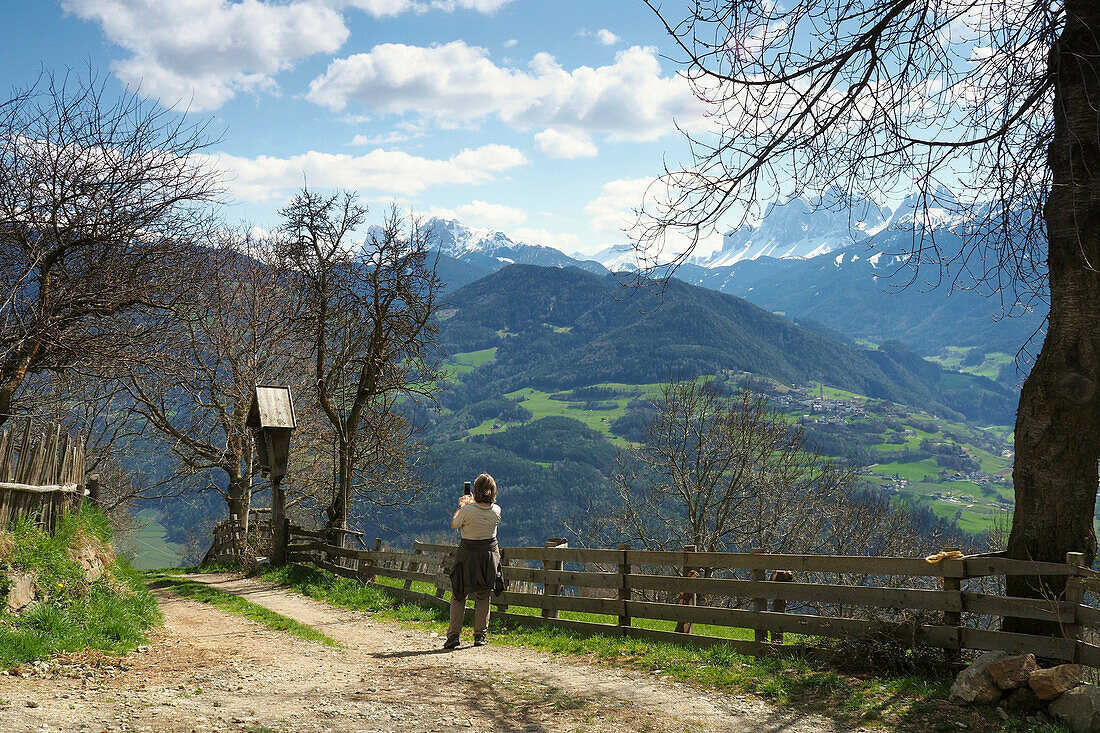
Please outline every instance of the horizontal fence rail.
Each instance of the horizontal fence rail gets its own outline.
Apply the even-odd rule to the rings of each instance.
[[[923,645],[942,648],[951,656],[962,650],[1029,652],[1058,661],[1073,661],[1100,668],[1100,645],[1092,643],[1100,626],[1100,609],[1083,604],[1086,586],[1100,587],[1100,580],[1089,578],[1076,552],[1064,564],[1012,560],[994,555],[970,556],[929,562],[922,558],[683,552],[569,548],[557,540],[546,547],[503,547],[501,553],[508,590],[492,600],[499,616],[523,623],[544,623],[581,630],[708,645],[727,644],[741,652],[759,655],[777,652],[791,642],[813,650],[821,638],[886,639],[909,646]],[[323,533],[289,526],[288,562],[306,563],[367,583],[381,577],[404,581],[403,587],[387,587],[401,598],[445,607],[455,546],[416,541],[411,552],[388,549],[352,549],[325,544]],[[1010,597],[998,592],[1006,575],[1065,577],[1067,584],[1062,598],[1041,599]],[[1061,626],[1060,638],[997,631],[1004,617],[1048,620]],[[698,632],[694,625],[753,630],[752,641]],[[643,628],[633,620],[675,622],[677,631]],[[578,614],[597,614],[607,621],[569,618]],[[514,612],[517,607],[538,610],[538,616]],[[417,582],[429,585],[429,593],[412,588]]]

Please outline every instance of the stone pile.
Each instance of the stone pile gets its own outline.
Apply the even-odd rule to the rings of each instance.
[[[998,651],[984,653],[959,674],[951,688],[949,700],[957,704],[997,704],[1002,711],[1029,716],[1040,716],[1044,713],[1067,724],[1075,733],[1100,732],[1100,687],[1082,682],[1082,667],[1076,664],[1064,664],[1049,668],[1040,668],[1034,654],[1014,655]]]

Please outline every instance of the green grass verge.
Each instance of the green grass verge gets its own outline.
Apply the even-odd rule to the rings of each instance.
[[[911,675],[847,675],[797,653],[779,658],[757,658],[740,654],[724,644],[708,648],[595,634],[517,623],[494,618],[490,625],[493,645],[524,647],[580,658],[587,662],[652,672],[707,689],[758,694],[777,704],[791,704],[804,711],[823,713],[847,722],[872,727],[898,726],[903,729],[937,731],[957,730],[955,723],[964,719],[971,730],[1055,731],[1059,728],[1029,728],[1018,721],[1000,722],[992,709],[958,709],[944,704],[950,685],[950,677]],[[385,583],[367,585],[314,568],[294,565],[263,573],[262,580],[277,583],[316,600],[445,633],[448,613],[443,609],[401,601],[386,591]],[[597,620],[589,614],[569,614],[581,620]],[[538,612],[533,609],[509,608],[510,613]],[[696,627],[697,633],[713,634],[714,629]],[[740,637],[742,630],[727,630]]]
[[[104,575],[94,582],[88,581],[81,566],[69,557],[76,548],[95,547],[102,558],[109,558],[110,522],[104,514],[89,508],[80,514],[64,517],[52,535],[41,531],[30,521],[17,522],[9,531],[0,532],[0,597],[6,597],[8,571],[34,572],[38,600],[18,615],[0,610],[0,669],[65,653],[92,649],[115,655],[124,655],[147,640],[146,632],[162,619],[156,601],[146,587],[141,576],[123,561],[109,563]]]
[[[338,642],[313,628],[230,593],[225,592],[206,584],[181,577],[177,572],[154,572],[145,573],[153,588],[167,589],[180,596],[207,604],[229,613],[256,621],[271,629],[284,632],[301,639],[318,643],[330,647],[341,647]]]

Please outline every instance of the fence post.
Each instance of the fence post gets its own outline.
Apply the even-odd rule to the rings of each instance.
[[[761,628],[755,628],[760,624],[763,619],[756,617],[754,625],[754,632],[755,641],[766,644],[768,636],[767,631]],[[753,598],[753,610],[758,613],[768,611],[768,599],[763,597]],[[751,575],[753,581],[762,582],[766,580],[766,568],[752,568]],[[763,548],[755,547],[751,549],[751,553],[755,555],[762,555],[767,554]]]
[[[695,606],[698,600],[696,593],[681,592],[680,604],[684,605]],[[693,625],[691,621],[685,621],[681,620],[676,623],[675,631],[679,633],[691,634]],[[699,577],[699,573],[694,566],[687,564],[687,557],[685,557],[685,564],[682,571],[682,576],[686,578],[692,578]],[[685,556],[689,553],[694,553],[697,549],[697,545],[684,545],[683,550]]]
[[[548,597],[559,595],[562,587],[560,584],[552,584],[544,581],[544,596]],[[544,570],[551,571],[561,571],[563,568],[563,562],[559,560],[543,560]],[[546,541],[545,546],[547,548],[568,547],[567,542],[565,538],[551,538]],[[542,618],[553,619],[558,618],[558,610],[544,607],[541,613]]]
[[[945,611],[943,615],[943,622],[945,626],[955,627],[956,649],[945,649],[945,655],[948,662],[959,662],[962,644],[961,613],[956,611]],[[944,591],[953,592],[959,600],[959,604],[961,609],[961,584],[962,578],[942,574],[941,579],[941,586]],[[947,553],[960,551],[958,547],[943,547],[940,552]],[[945,571],[951,560],[942,560],[940,563],[941,571]]]
[[[367,568],[364,568],[364,564],[360,563],[358,573],[361,577],[365,577],[364,582],[376,582],[376,575],[373,571],[377,563],[375,559],[371,558],[366,564]],[[382,544],[381,538],[375,538],[373,547],[373,551],[377,552],[381,550]]]
[[[270,561],[272,565],[278,567],[286,564],[286,549],[288,542],[288,534],[286,530],[285,493],[281,483],[282,478],[273,476],[271,482],[272,488],[271,509],[272,549]]]
[[[448,588],[450,579],[446,572],[446,558],[449,557],[453,562],[453,555],[449,555],[441,558],[441,562],[436,577],[436,585],[435,598],[442,600],[445,598],[445,594]],[[447,579],[442,581],[440,579],[441,577]]]
[[[410,560],[406,565],[406,570],[409,572],[419,572],[420,568],[420,563],[415,561]],[[406,590],[410,590],[413,582],[411,577],[406,577],[403,589]],[[413,555],[422,555],[422,550],[418,548],[414,548]]]
[[[233,513],[231,516],[230,533],[232,544],[231,554],[235,556],[239,563],[243,557],[243,546],[239,515]]]
[[[1069,552],[1066,556],[1066,562],[1073,570],[1073,576],[1067,579],[1063,599],[1073,605],[1074,623],[1065,625],[1063,632],[1066,638],[1075,640],[1074,662],[1080,662],[1081,641],[1080,609],[1084,595],[1083,577],[1084,559],[1084,554],[1079,552]]]
[[[618,627],[631,627],[632,621],[626,604],[632,600],[632,593],[628,583],[628,577],[631,573],[631,565],[627,560],[627,552],[631,549],[629,544],[619,543],[616,548],[623,553],[622,560],[619,565],[620,582],[618,592],[618,598],[622,607],[622,612],[618,618]]]
[[[772,570],[769,582],[793,582],[793,571],[789,570]],[[771,598],[771,611],[774,613],[785,613],[787,603],[786,599],[778,598]],[[784,632],[781,630],[774,630],[770,632],[770,641],[775,644],[784,644]]]
[[[507,573],[505,569],[508,563],[507,557],[502,547],[500,551],[501,572],[505,579],[505,583],[507,583]],[[497,613],[506,613],[508,608],[508,604],[497,604]]]

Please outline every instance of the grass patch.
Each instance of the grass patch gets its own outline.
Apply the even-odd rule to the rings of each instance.
[[[9,531],[0,533],[0,595],[7,595],[6,571],[34,572],[38,599],[19,615],[0,610],[0,668],[52,657],[58,654],[92,649],[115,655],[124,655],[147,640],[146,632],[162,619],[156,601],[146,587],[141,576],[123,561],[114,560],[110,546],[111,528],[109,518],[94,509],[88,508],[79,514],[64,517],[52,535],[39,530],[31,521],[16,522]],[[72,557],[77,550],[92,548],[108,563],[104,574],[94,582],[88,581],[82,568]]]
[[[445,360],[444,368],[449,372],[451,380],[469,372],[495,359],[498,347],[491,347],[477,351],[457,353]]]
[[[330,647],[340,647],[339,643],[313,628],[237,596],[196,581],[185,579],[174,573],[148,572],[147,576],[152,582],[153,587],[168,589],[180,596],[207,604],[229,613],[256,621],[271,629],[284,632],[301,639],[318,643]]]

